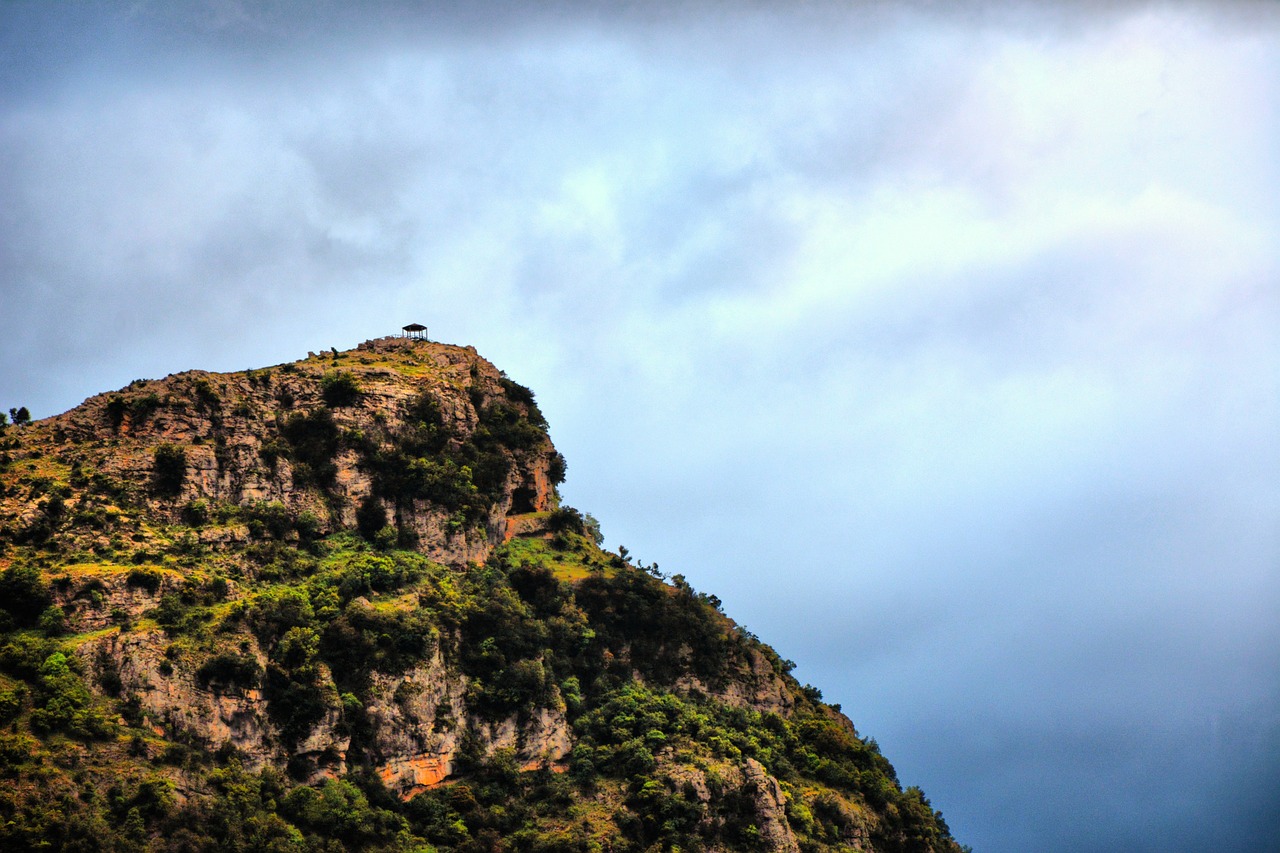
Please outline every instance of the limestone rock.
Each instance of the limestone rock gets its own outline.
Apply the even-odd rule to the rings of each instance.
[[[748,757],[744,763],[745,789],[754,794],[757,811],[761,822],[759,830],[766,849],[780,853],[798,853],[800,847],[786,819],[785,798],[778,781],[767,773],[762,765],[754,759]]]

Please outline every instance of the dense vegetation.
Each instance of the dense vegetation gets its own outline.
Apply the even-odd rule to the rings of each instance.
[[[722,614],[718,598],[604,549],[594,519],[566,506],[536,515],[532,533],[496,547],[483,564],[445,566],[422,554],[409,521],[425,507],[448,515],[446,535],[475,528],[504,499],[515,514],[529,510],[507,492],[513,467],[548,448],[546,425],[530,391],[503,377],[485,386],[472,367],[465,422],[445,412],[438,392],[417,392],[391,414],[350,425],[371,392],[364,374],[327,365],[315,382],[314,405],[297,405],[305,390],[250,371],[247,385],[277,401],[266,413],[209,379],[189,382],[181,396],[144,382],[104,400],[105,426],[112,436],[127,434],[184,405],[204,413],[220,474],[234,473],[234,419],[266,422],[255,466],[289,465],[294,487],[317,497],[311,502],[190,498],[193,446],[162,440],[144,452],[145,483],[121,482],[85,457],[55,457],[14,440],[14,431],[40,429],[24,422],[0,434],[0,498],[18,496],[30,510],[0,523],[0,849],[139,851],[310,850],[601,851],[769,849],[765,787],[777,786],[778,816],[805,850],[951,851],[960,849],[922,792],[900,785],[889,762],[813,689],[792,680],[790,664]],[[434,702],[416,737],[451,735],[459,745],[447,783],[390,789],[378,771],[390,757],[379,727],[423,713],[424,673],[442,673],[462,690]],[[146,692],[165,682],[237,701],[260,695],[271,729],[263,743],[285,758],[277,761],[201,736],[202,723],[160,713]],[[493,739],[503,724],[528,732],[549,715],[564,722],[573,739],[567,754],[538,759]],[[341,525],[340,457],[347,453],[373,486]],[[308,746],[320,731],[333,732],[345,748]],[[550,479],[563,479],[563,459],[550,455]],[[159,663],[138,674],[150,649]]]

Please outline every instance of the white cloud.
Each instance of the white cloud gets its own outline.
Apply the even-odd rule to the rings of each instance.
[[[832,5],[797,13],[719,8],[563,23],[535,12],[490,42],[470,21],[416,21],[384,33],[369,19],[322,56],[267,51],[279,13],[236,49],[198,38],[170,74],[145,73],[176,60],[142,40],[97,73],[0,111],[3,297],[0,338],[0,398],[46,414],[140,375],[273,362],[424,321],[437,337],[471,344],[537,391],[570,462],[569,499],[601,517],[608,535],[719,594],[746,623],[801,662],[944,808],[964,841],[1002,850],[992,801],[1050,814],[1022,774],[1061,769],[999,760],[1059,731],[1038,720],[1063,695],[1106,690],[1107,703],[1066,704],[1107,733],[1154,716],[1191,740],[1190,722],[1242,682],[1267,683],[1269,658],[1245,653],[1274,638],[1275,583],[1280,353],[1277,27],[1234,24],[1220,7],[1011,3],[936,10]],[[921,730],[957,716],[998,759],[985,764]],[[1161,717],[1180,657],[1202,648],[1181,715]],[[1116,785],[1135,784],[1132,770],[1095,755],[1085,767]],[[1015,738],[986,723],[1000,709]],[[1138,640],[1131,667],[1113,651]],[[1054,838],[1088,845],[1067,825]],[[1125,755],[1161,758],[1130,742]]]

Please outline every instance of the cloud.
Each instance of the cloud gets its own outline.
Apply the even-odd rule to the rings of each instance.
[[[1273,737],[1280,711],[1276,641],[1280,372],[1276,85],[1280,27],[1273,4],[1010,3],[610,6],[525,4],[325,5],[304,16],[295,3],[260,4],[8,5],[0,33],[14,59],[0,68],[0,362],[0,400],[46,416],[137,377],[191,368],[240,369],[386,333],[417,319],[441,339],[470,343],[537,392],[570,465],[567,499],[599,516],[610,539],[713,592],[882,743],[907,784],[921,783],[963,840],[988,850],[1198,848],[1209,826],[1220,849],[1246,849],[1275,822],[1251,791],[1280,782]]]

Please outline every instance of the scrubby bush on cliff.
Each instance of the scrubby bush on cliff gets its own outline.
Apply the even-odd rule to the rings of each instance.
[[[501,468],[503,480],[495,485],[486,478],[483,487],[477,480],[475,468],[466,463],[465,450],[457,456],[414,457],[396,447],[372,450],[364,459],[364,466],[372,475],[376,494],[402,508],[408,508],[416,501],[426,501],[461,515],[466,524],[476,524],[485,518],[505,480],[507,464],[499,453],[485,459]]]
[[[498,446],[520,450],[531,450],[542,445],[546,440],[546,434],[543,428],[538,426],[514,407],[498,399],[479,411],[479,421],[474,438],[475,443],[482,449]]]
[[[328,409],[319,409],[310,413],[291,415],[280,431],[289,445],[291,458],[294,462],[293,471],[294,483],[300,486],[316,486],[326,488],[332,485],[337,474],[337,468],[334,461],[340,447],[340,431]]]
[[[403,426],[396,437],[396,442],[402,450],[411,455],[426,455],[444,451],[451,433],[445,428],[443,416],[437,401],[430,393],[424,392],[413,399],[405,408],[403,418]]]
[[[37,678],[43,662],[52,654],[57,651],[57,645],[52,641],[44,637],[23,632],[10,635],[4,645],[0,647],[0,671],[29,682],[34,682]]]
[[[31,565],[21,564],[14,564],[5,569],[0,575],[0,607],[9,614],[15,624],[22,626],[34,625],[40,615],[52,601],[48,587],[40,570]]]
[[[258,538],[284,539],[294,528],[294,520],[285,506],[281,502],[252,501],[240,507],[240,515],[247,525],[251,536]]]
[[[346,372],[326,373],[321,380],[321,394],[326,405],[335,408],[352,406],[359,402],[362,393],[358,383],[354,376]]]
[[[153,595],[159,590],[163,580],[163,576],[158,570],[150,568],[132,569],[128,574],[126,580],[127,586],[132,589],[141,589]]]
[[[202,377],[193,382],[191,388],[197,409],[204,412],[213,413],[221,407],[221,397],[207,378]]]
[[[18,715],[22,709],[27,693],[26,685],[18,684],[9,689],[0,690],[0,723],[6,723]]]
[[[72,669],[71,662],[62,652],[55,652],[46,659],[39,671],[39,702],[31,714],[31,726],[38,732],[63,731],[75,737],[89,739],[104,737],[109,733],[109,727],[104,716],[92,706],[93,697],[76,671]]]
[[[155,448],[152,475],[152,489],[155,494],[162,497],[175,497],[180,493],[185,482],[187,471],[187,459],[185,449],[177,445],[165,443]]]
[[[349,781],[329,779],[318,788],[300,787],[290,792],[281,804],[281,812],[305,832],[313,833],[320,838],[335,838],[349,849],[366,850],[380,845],[393,843],[409,829],[405,818],[389,810],[372,806],[364,793]]]
[[[221,653],[211,658],[201,665],[196,672],[197,681],[202,687],[219,686],[249,688],[258,687],[263,671],[255,659],[248,655],[227,653]]]
[[[567,463],[563,455],[557,451],[553,454],[548,467],[548,478],[553,485],[560,485],[564,483],[567,475]]]
[[[209,522],[213,512],[209,503],[206,499],[200,498],[188,502],[182,511],[182,518],[187,524],[193,527],[199,527]]]
[[[358,532],[368,541],[373,542],[378,533],[387,525],[387,513],[381,502],[373,496],[369,496],[362,501],[356,513],[356,523]]]
[[[268,701],[268,713],[279,728],[285,742],[293,745],[305,738],[322,718],[327,710],[326,693],[318,665],[319,639],[317,631],[310,627],[295,627],[290,629],[273,645],[266,671],[264,694]]]
[[[118,431],[123,423],[127,415],[135,425],[143,422],[155,411],[163,405],[161,398],[153,392],[148,394],[129,399],[118,394],[114,394],[109,397],[105,405],[105,412],[108,423],[114,431]]]
[[[46,635],[51,637],[58,636],[66,632],[67,628],[66,621],[66,614],[61,606],[52,605],[42,612],[38,620],[38,626]]]
[[[345,690],[359,690],[364,688],[370,674],[377,672],[397,674],[428,658],[438,641],[438,629],[430,613],[420,610],[378,610],[358,598],[344,606],[340,614],[324,626],[320,648],[323,658],[330,665],[339,688]]]

